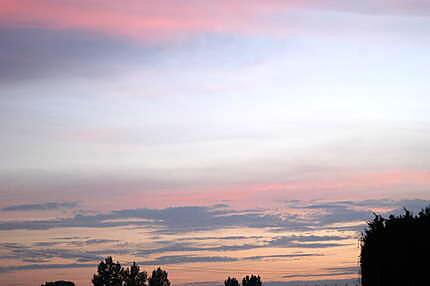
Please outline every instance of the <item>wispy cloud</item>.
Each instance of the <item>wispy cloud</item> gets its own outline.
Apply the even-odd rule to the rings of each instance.
[[[148,261],[143,261],[138,264],[147,265],[160,265],[179,264],[185,263],[208,262],[229,262],[238,261],[239,259],[231,257],[219,256],[200,256],[180,255],[172,255],[168,256],[162,256],[156,259]]]
[[[325,272],[316,274],[295,274],[285,275],[282,277],[287,278],[305,278],[320,277],[339,276],[355,274],[358,275],[359,271],[358,265],[354,267],[339,267],[327,268],[326,267]]]
[[[6,221],[0,222],[0,230],[25,229],[44,229],[70,227],[90,227],[101,228],[123,226],[151,226],[156,227],[156,232],[164,234],[219,229],[231,227],[274,228],[289,230],[309,230],[316,227],[321,227],[335,223],[357,221],[365,221],[371,217],[373,208],[377,208],[377,201],[364,201],[360,203],[354,202],[328,202],[322,203],[318,202],[307,204],[297,205],[295,209],[312,210],[316,211],[309,214],[305,217],[301,217],[292,214],[288,215],[269,211],[264,209],[237,212],[227,208],[197,206],[175,207],[160,209],[151,209],[147,208],[119,210],[104,214],[85,215],[79,214],[73,217],[49,220],[28,221],[24,220],[16,221]],[[411,211],[416,211],[428,205],[430,201],[422,200],[407,200],[390,202],[390,211],[397,211],[404,207],[412,207]],[[10,211],[15,209],[31,210],[62,206],[55,204],[48,203],[33,205],[13,206],[5,207]],[[382,200],[378,208],[387,206],[387,200]],[[73,207],[75,203],[63,203],[67,207]]]
[[[46,202],[48,203],[31,204],[11,205],[0,209],[2,211],[42,211],[48,210],[69,209],[74,208],[79,204],[76,202]]]
[[[0,259],[20,259],[25,262],[38,263],[44,263],[54,261],[57,259],[71,259],[77,262],[92,262],[97,261],[108,255],[129,253],[129,250],[119,248],[111,249],[87,250],[82,250],[78,248],[71,249],[69,248],[60,248],[48,247],[50,248],[29,246],[21,244],[1,244],[0,247],[8,253],[0,256]]]
[[[297,258],[313,256],[323,256],[322,254],[308,253],[297,253],[295,254],[273,255],[269,255],[253,256],[245,257],[244,260],[255,260],[268,259],[272,259],[283,258],[281,259],[288,258]]]
[[[302,228],[305,226],[293,217],[289,220],[284,219],[274,214],[265,214],[263,210],[244,213],[237,213],[231,210],[206,207],[189,206],[187,207],[179,207],[160,209],[130,209],[114,211],[107,214],[87,215],[77,215],[71,218],[58,219],[54,220],[28,221],[10,221],[0,223],[0,230],[15,229],[45,229],[63,227],[108,227],[132,225],[137,226],[149,225],[158,227],[158,231],[164,233],[170,233],[213,229],[238,226],[246,226],[258,228],[263,227],[279,227]],[[142,219],[130,221],[129,218]]]
[[[232,251],[246,250],[270,247],[273,248],[285,248],[294,247],[306,249],[307,248],[326,248],[331,247],[344,246],[344,243],[334,243],[329,241],[340,241],[350,239],[348,236],[335,236],[337,235],[329,236],[305,235],[301,236],[295,235],[289,236],[282,236],[267,240],[257,244],[244,243],[235,245],[221,245],[220,241],[218,246],[197,246],[193,243],[187,242],[175,242],[159,248],[154,248],[136,251],[136,255],[144,256],[156,253],[173,252],[204,251],[213,251],[217,252]]]
[[[42,269],[61,269],[74,268],[78,268],[95,267],[96,265],[97,264],[84,263],[80,263],[58,264],[40,264],[34,263],[32,264],[20,265],[12,266],[8,266],[0,267],[0,273],[15,271],[33,270]]]
[[[369,1],[357,3],[353,1],[319,1],[305,2],[293,0],[285,1],[234,1],[219,1],[212,3],[197,1],[192,1],[192,4],[180,1],[148,1],[140,2],[132,0],[119,4],[114,1],[105,1],[102,9],[92,1],[76,1],[69,5],[65,5],[61,2],[41,1],[34,3],[9,0],[3,3],[0,10],[3,24],[8,23],[12,25],[45,27],[57,29],[67,29],[90,30],[106,34],[113,34],[151,41],[182,39],[187,36],[201,33],[216,32],[249,34],[250,33],[258,33],[263,29],[268,33],[281,30],[270,20],[278,15],[294,9],[301,9],[339,11],[379,14],[430,15],[430,5],[425,1],[415,1],[411,4],[400,1],[391,1],[382,5]],[[283,31],[289,27],[283,27]]]
[[[197,207],[196,206],[158,209],[130,209],[114,211],[102,214],[86,215],[77,215],[71,218],[40,221],[5,221],[0,223],[0,231],[17,229],[40,230],[55,228],[81,227],[96,228],[127,227],[127,230],[141,231],[145,229],[149,234],[154,236],[151,244],[99,236],[92,237],[67,236],[57,237],[43,241],[34,241],[30,244],[6,242],[0,245],[2,254],[0,260],[18,260],[29,265],[17,266],[4,266],[0,272],[30,269],[81,267],[86,267],[108,255],[124,255],[135,258],[144,265],[168,265],[173,264],[251,261],[271,259],[284,260],[306,259],[323,254],[317,250],[339,247],[351,247],[351,241],[359,238],[351,232],[352,228],[331,228],[334,223],[342,222],[340,226],[359,220],[365,222],[371,214],[372,209],[381,209],[387,212],[399,210],[403,206],[424,207],[430,202],[422,200],[395,201],[391,200],[370,200],[362,201],[294,202],[292,212],[302,211],[301,219],[295,215],[290,217],[267,209],[238,211],[232,210],[227,206]],[[349,275],[356,273],[356,268],[327,268],[325,272],[309,275],[288,274],[283,278],[295,278]],[[209,231],[220,230],[226,231],[231,228],[244,228],[264,229],[264,235],[208,235]],[[71,264],[61,264],[54,266],[50,264],[59,259],[72,260]],[[234,253],[255,250],[257,255],[242,256]],[[270,253],[258,255],[262,249],[271,249]]]

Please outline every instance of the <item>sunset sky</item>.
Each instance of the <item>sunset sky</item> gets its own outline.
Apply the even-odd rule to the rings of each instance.
[[[104,256],[111,255],[124,264],[137,260],[148,272],[158,265],[166,269],[173,284],[200,282],[219,285],[229,275],[240,276],[258,272],[266,282],[286,282],[300,280],[349,279],[358,277],[359,234],[373,211],[384,214],[399,212],[404,206],[416,211],[430,203],[430,2],[425,0],[358,1],[346,0],[283,1],[111,0],[1,0],[0,5],[0,272],[0,285],[38,285],[47,280],[73,280],[79,285],[88,285],[96,264]]]

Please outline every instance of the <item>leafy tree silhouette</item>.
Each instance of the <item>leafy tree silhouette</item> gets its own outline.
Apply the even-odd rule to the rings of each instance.
[[[92,282],[94,286],[122,286],[124,269],[119,262],[114,263],[112,257],[110,256],[105,259],[105,260],[100,262],[98,266],[97,273],[93,275]]]
[[[45,282],[47,283],[40,285],[43,286],[75,286],[75,284],[74,283],[70,281],[66,281],[60,280],[61,281],[49,282]]]
[[[404,208],[404,214],[397,216],[390,215],[387,219],[377,214],[372,220],[368,222],[368,226],[361,238],[361,252],[360,256],[361,276],[362,286],[414,286],[429,285],[428,264],[424,262],[430,257],[430,206],[420,211],[416,216]]]
[[[133,264],[128,268],[123,271],[123,275],[124,283],[127,286],[145,286],[147,281],[147,273],[144,271],[140,272],[140,268],[134,261]]]
[[[92,282],[94,286],[146,286],[147,278],[147,273],[144,271],[141,272],[139,266],[134,262],[130,267],[125,269],[121,266],[119,262],[114,263],[112,257],[108,257],[104,261],[99,262],[97,273],[93,275]]]
[[[251,277],[247,275],[242,280],[242,286],[261,286],[262,284],[260,276],[251,275]]]
[[[148,279],[149,285],[150,286],[170,286],[170,282],[168,279],[168,273],[160,268],[159,266],[157,269],[152,272],[152,276]]]
[[[233,277],[234,278],[229,277],[224,281],[224,285],[227,286],[239,286],[239,283],[237,279]]]

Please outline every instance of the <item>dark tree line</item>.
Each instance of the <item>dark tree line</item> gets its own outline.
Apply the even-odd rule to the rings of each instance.
[[[92,282],[94,286],[170,286],[170,283],[167,272],[159,268],[153,271],[151,276],[148,278],[146,271],[140,271],[140,267],[134,262],[129,268],[123,268],[119,262],[115,263],[111,257],[107,257],[105,260],[100,262],[98,266],[97,273],[93,275]]]
[[[262,286],[262,284],[260,276],[256,276],[254,275],[248,276],[247,274],[242,280],[242,286]],[[224,281],[224,285],[227,286],[239,286],[239,283],[237,279],[233,277],[229,277]]]
[[[51,282],[47,282],[41,286],[75,286],[75,284],[73,282],[60,280],[60,281]]]
[[[98,264],[97,271],[93,276],[92,282],[93,286],[170,286],[170,282],[168,278],[168,273],[159,267],[153,271],[149,278],[145,271],[141,271],[139,266],[134,262],[131,266],[124,268],[119,262],[115,262],[110,255]],[[252,276],[245,276],[242,280],[242,286],[262,286],[262,284],[260,276],[250,275]],[[64,281],[57,281],[55,282],[47,282],[41,286],[74,286],[74,282]],[[225,281],[225,286],[239,286],[239,283],[237,279],[228,277]]]
[[[392,215],[387,218],[377,215],[368,223],[368,227],[362,235],[361,242],[361,250],[360,261],[362,286],[415,286],[430,285],[429,265],[430,251],[430,206],[421,211],[416,215],[405,209],[403,214],[396,216]]]

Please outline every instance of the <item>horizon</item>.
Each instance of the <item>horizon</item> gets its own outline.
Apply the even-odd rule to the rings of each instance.
[[[345,281],[359,278],[359,238],[372,214],[398,214],[405,207],[415,212],[430,204],[430,101],[427,71],[430,66],[430,3],[426,1],[334,1],[256,0],[217,1],[59,0],[24,1],[4,0],[0,7],[0,152],[0,284],[25,286],[57,280],[72,280],[77,286],[88,285],[100,259],[110,255],[125,265],[135,260],[147,271],[158,265],[166,269],[173,284],[222,283],[227,276],[261,275],[265,284],[293,285],[293,281]]]

